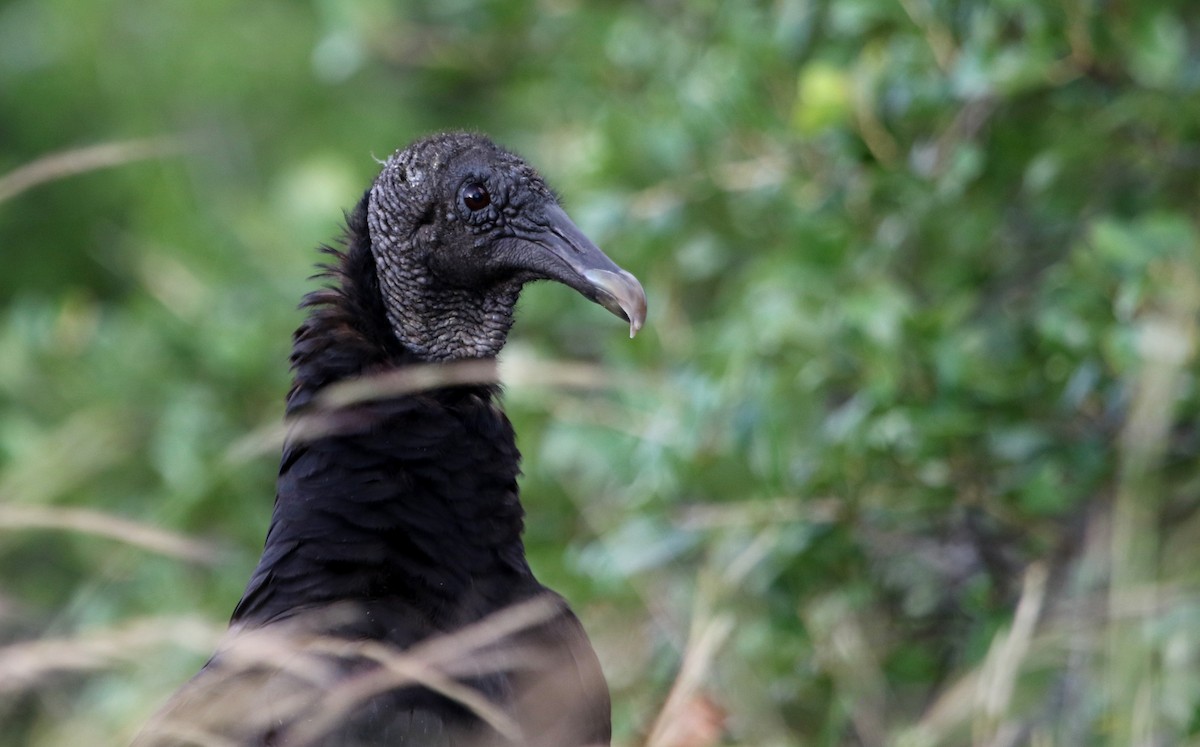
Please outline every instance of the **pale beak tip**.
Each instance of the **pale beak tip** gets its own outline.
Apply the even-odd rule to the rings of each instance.
[[[598,293],[597,301],[613,313],[629,321],[630,325],[631,340],[643,326],[646,316],[646,300],[644,290],[636,278],[626,271],[616,268],[616,272],[593,268],[583,272],[584,277]]]

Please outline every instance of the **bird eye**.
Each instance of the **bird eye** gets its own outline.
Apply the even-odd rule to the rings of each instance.
[[[467,208],[473,211],[478,211],[488,206],[491,202],[491,198],[489,193],[483,185],[478,183],[472,183],[465,187],[463,193],[463,201]]]

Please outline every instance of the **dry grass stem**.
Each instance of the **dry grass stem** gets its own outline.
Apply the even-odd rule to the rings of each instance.
[[[977,681],[976,700],[976,712],[980,715],[975,724],[976,744],[993,744],[998,733],[1003,730],[997,726],[1008,711],[1014,692],[1018,673],[1028,654],[1045,599],[1048,572],[1046,566],[1036,562],[1026,570],[1023,589],[1010,630],[997,633],[993,640]]]
[[[692,716],[697,712],[692,704],[702,698],[701,689],[706,681],[716,653],[734,629],[734,618],[728,614],[720,614],[697,623],[689,640],[681,667],[663,707],[657,717],[643,747],[680,747],[696,743],[687,736],[692,733],[694,726]]]
[[[563,612],[563,603],[557,597],[543,596],[509,607],[455,633],[443,635],[404,651],[373,641],[352,640],[316,632],[336,628],[352,608],[334,608],[268,628],[234,631],[220,650],[215,666],[200,675],[211,679],[210,687],[260,689],[280,675],[290,678],[289,691],[273,696],[269,718],[286,720],[304,714],[287,733],[288,744],[302,745],[320,741],[348,715],[372,698],[406,686],[420,685],[462,705],[509,740],[520,740],[520,728],[511,716],[475,689],[458,681],[455,677],[476,677],[496,672],[535,668],[540,665],[536,650],[511,643],[512,637],[545,623]],[[198,724],[170,718],[149,727],[155,734],[186,734],[191,743],[206,744],[219,739],[213,732],[220,730],[220,724]],[[347,678],[342,664],[366,661],[379,666]],[[254,718],[256,714],[238,714],[235,718]]]
[[[681,513],[678,525],[687,529],[708,529],[763,524],[773,524],[802,522],[813,523],[828,523],[837,521],[843,512],[842,502],[834,498],[809,500],[788,496],[769,499],[759,499],[725,503],[694,504],[685,508]]]
[[[935,58],[938,68],[945,72],[950,70],[957,56],[957,47],[952,33],[939,19],[931,4],[922,0],[900,0],[900,4],[914,25],[920,29]]]
[[[1108,704],[1118,713],[1111,725],[1115,744],[1150,744],[1165,713],[1159,705],[1164,699],[1161,667],[1155,663],[1156,653],[1141,621],[1116,622],[1122,598],[1132,589],[1146,589],[1158,593],[1162,573],[1159,522],[1164,501],[1162,469],[1176,415],[1176,403],[1190,388],[1198,334],[1197,315],[1200,310],[1200,277],[1193,263],[1178,261],[1159,268],[1170,281],[1171,292],[1164,299],[1162,306],[1149,308],[1142,315],[1137,326],[1136,348],[1140,358],[1129,414],[1123,428],[1120,470],[1112,515],[1109,560],[1109,598],[1106,669]]]
[[[835,595],[819,601],[803,610],[804,622],[814,638],[814,645],[820,653],[821,663],[828,669],[840,698],[848,708],[855,733],[862,744],[867,746],[884,745],[887,732],[884,716],[886,712],[887,690],[883,673],[861,621],[845,599]]]
[[[219,635],[211,625],[193,618],[143,618],[123,627],[67,638],[44,639],[15,643],[0,649],[0,693],[11,693],[35,687],[47,678],[58,673],[96,670],[109,667],[123,661],[134,661],[147,650],[170,644],[206,652],[218,643]]]
[[[412,654],[435,663],[450,662],[464,656],[464,652],[477,651],[500,641],[521,631],[533,628],[549,621],[563,611],[564,603],[557,597],[544,595],[501,610],[478,622],[456,631],[453,635],[434,638],[412,649]]]
[[[190,747],[243,747],[240,743],[222,737],[202,728],[197,728],[190,724],[178,722],[169,722],[155,725],[143,733],[147,735],[153,735],[164,740]]]
[[[6,504],[0,506],[0,530],[48,529],[77,532],[107,538],[159,554],[203,565],[215,565],[219,559],[219,551],[215,546],[195,540],[180,534],[164,530],[103,512],[89,509]]]
[[[148,159],[177,155],[185,150],[185,141],[176,135],[99,144],[50,154],[18,168],[0,177],[0,204],[34,187],[74,175]]]
[[[895,742],[898,747],[930,747],[941,744],[963,724],[971,712],[979,690],[980,674],[979,670],[972,670],[962,676],[949,687],[943,690],[926,710],[917,724],[899,732]]]
[[[412,365],[378,374],[338,382],[327,387],[318,394],[315,403],[318,410],[328,411],[376,400],[409,395],[442,387],[487,384],[493,384],[499,382],[499,369],[494,359],[477,359],[441,363]]]
[[[227,459],[241,461],[277,450],[287,441],[302,442],[338,434],[359,427],[360,420],[343,412],[357,405],[409,395],[444,387],[499,384],[503,380],[511,389],[529,388],[544,396],[545,389],[603,389],[613,387],[617,382],[605,369],[592,365],[523,359],[497,364],[496,359],[474,359],[432,364],[419,364],[338,383],[325,388],[316,399],[311,410],[282,424],[275,424],[261,428],[234,443],[227,452]]]
[[[116,410],[100,407],[78,411],[31,442],[25,456],[5,464],[0,474],[0,503],[19,503],[30,505],[50,503],[86,484],[93,476],[129,458],[132,441],[126,419]]]
[[[759,531],[751,542],[746,545],[727,565],[722,575],[722,581],[730,588],[736,588],[771,552],[778,544],[780,531],[778,526],[770,525]]]
[[[505,356],[500,359],[500,376],[505,385],[515,389],[526,388],[543,394],[546,389],[607,390],[630,383],[615,375],[613,371],[603,366],[583,363],[539,359],[534,356]],[[644,385],[643,374],[639,373],[634,384],[640,387]]]
[[[320,701],[315,712],[289,732],[289,742],[302,745],[317,741],[332,729],[347,715],[371,698],[408,685],[418,684],[464,706],[506,738],[513,740],[520,738],[520,727],[507,714],[476,690],[458,682],[430,663],[410,653],[399,653],[393,648],[379,643],[365,642],[357,646],[357,653],[380,664],[380,668],[338,684]]]

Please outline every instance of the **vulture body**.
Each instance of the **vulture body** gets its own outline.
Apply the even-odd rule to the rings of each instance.
[[[134,743],[140,747],[195,745],[399,745],[459,747],[609,745],[610,702],[602,671],[581,625],[560,597],[538,583],[525,559],[518,488],[519,458],[513,431],[491,383],[460,383],[375,392],[335,404],[326,395],[337,384],[379,375],[390,377],[472,359],[485,365],[503,347],[521,286],[539,278],[562,282],[629,321],[635,333],[645,317],[645,297],[637,280],[614,264],[572,224],[541,177],[521,159],[479,135],[452,133],[423,139],[391,156],[347,220],[346,242],[327,271],[332,284],[304,299],[309,316],[295,334],[291,360],[295,377],[286,408],[295,426],[284,446],[272,520],[261,559],[233,616],[229,637],[207,665],[168,702]]]

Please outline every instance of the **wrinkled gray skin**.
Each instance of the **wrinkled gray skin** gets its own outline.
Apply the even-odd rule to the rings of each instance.
[[[398,339],[419,358],[432,361],[495,356],[505,343],[520,289],[525,282],[542,279],[562,282],[630,322],[632,336],[645,319],[645,296],[637,279],[614,264],[571,222],[542,178],[525,162],[482,137],[464,133],[453,133],[425,139],[391,156],[370,190],[368,214],[371,241],[389,321]],[[482,185],[491,200],[484,208],[472,210],[467,204],[468,190]]]

